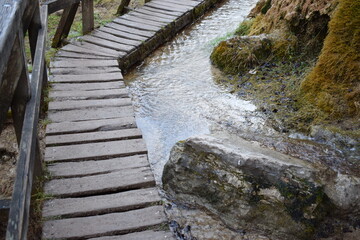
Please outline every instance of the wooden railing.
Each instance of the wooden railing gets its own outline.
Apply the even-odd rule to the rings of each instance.
[[[41,166],[38,135],[37,131],[42,90],[43,85],[47,84],[47,79],[45,59],[45,47],[47,27],[47,6],[40,7],[38,0],[2,0],[0,6],[0,123],[0,129],[1,129],[7,117],[7,113],[11,107],[14,126],[19,148],[19,155],[16,168],[16,175],[12,197],[11,201],[3,207],[9,207],[8,223],[6,237],[7,240],[14,239],[26,239],[29,220],[30,200],[32,191],[33,177],[41,173]],[[32,68],[31,78],[29,77],[28,68],[28,63],[25,52],[25,35],[28,34],[31,52]]]

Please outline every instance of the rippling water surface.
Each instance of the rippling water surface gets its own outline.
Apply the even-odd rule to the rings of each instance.
[[[264,121],[256,111],[255,106],[249,102],[242,100],[231,94],[223,87],[217,84],[215,80],[220,74],[211,64],[209,58],[213,48],[220,38],[225,36],[234,31],[240,22],[244,19],[257,0],[228,0],[218,8],[210,13],[175,37],[172,41],[163,46],[146,59],[144,63],[125,76],[135,105],[137,123],[143,133],[149,152],[149,159],[155,174],[156,180],[160,184],[163,167],[168,159],[171,148],[177,141],[186,139],[191,136],[221,131],[226,131],[229,126],[245,131],[253,131],[264,128]]]

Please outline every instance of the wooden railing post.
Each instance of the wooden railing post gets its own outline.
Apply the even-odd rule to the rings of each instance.
[[[85,34],[91,32],[94,28],[94,13],[93,0],[82,0],[82,33]]]
[[[121,1],[117,10],[117,13],[115,14],[122,15],[126,13],[126,6],[127,8],[130,2],[130,0],[121,0]]]

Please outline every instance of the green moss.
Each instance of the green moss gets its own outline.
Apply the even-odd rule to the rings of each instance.
[[[249,20],[245,20],[239,25],[240,26],[236,29],[235,34],[240,36],[244,36],[249,34],[254,21],[254,19],[247,19]]]
[[[305,106],[309,104],[323,112],[326,117],[334,120],[347,118],[358,117],[360,113],[359,109],[360,103],[360,89],[359,85],[360,81],[360,31],[358,26],[360,26],[360,1],[346,0],[341,0],[334,15],[329,24],[329,33],[325,40],[324,45],[319,60],[313,70],[302,83],[301,88],[301,104]]]

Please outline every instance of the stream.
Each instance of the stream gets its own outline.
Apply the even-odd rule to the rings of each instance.
[[[148,148],[149,161],[154,172],[157,183],[161,185],[161,179],[163,168],[169,157],[170,151],[173,145],[180,140],[184,140],[191,136],[226,131],[230,131],[234,128],[241,131],[255,133],[259,131],[268,133],[273,130],[265,126],[265,120],[252,103],[240,99],[229,93],[225,87],[215,83],[216,79],[220,77],[221,73],[211,65],[210,58],[211,51],[218,42],[233,33],[239,24],[247,15],[257,0],[227,0],[179,34],[172,40],[161,47],[146,59],[142,64],[131,71],[125,77],[134,104],[137,123],[142,132]]]

